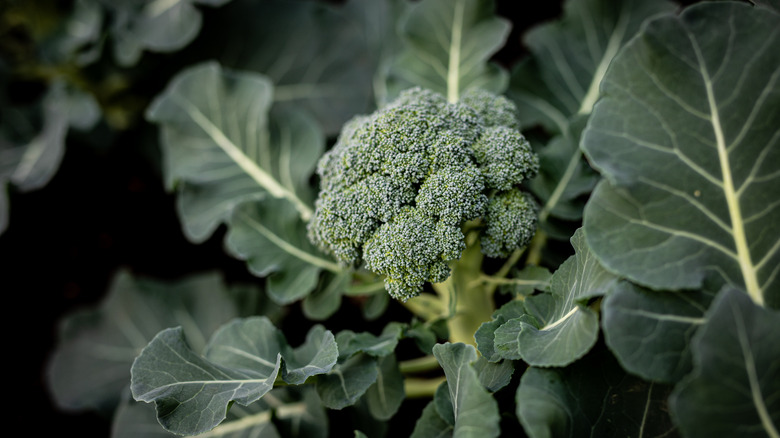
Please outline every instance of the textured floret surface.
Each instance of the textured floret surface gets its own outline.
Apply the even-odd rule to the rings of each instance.
[[[367,269],[384,276],[387,289],[393,297],[404,301],[420,293],[424,284],[445,281],[450,274],[449,262],[458,259],[465,248],[465,238],[461,228],[468,221],[482,220],[487,226],[481,240],[490,250],[484,254],[492,257],[501,256],[527,243],[536,226],[535,209],[532,198],[520,191],[520,184],[538,172],[538,159],[518,129],[513,104],[505,98],[482,91],[467,92],[458,103],[449,103],[442,95],[420,88],[413,88],[404,92],[393,102],[372,114],[357,116],[345,125],[336,143],[319,161],[320,193],[308,229],[310,239],[323,250],[331,254],[344,266],[355,267],[364,262]]]

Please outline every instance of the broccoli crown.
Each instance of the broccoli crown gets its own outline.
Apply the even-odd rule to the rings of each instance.
[[[448,262],[458,259],[465,248],[465,238],[461,228],[465,222],[482,218],[487,225],[482,241],[487,247],[486,256],[499,256],[527,243],[536,225],[535,207],[531,200],[520,192],[519,185],[538,171],[538,159],[523,136],[518,132],[514,105],[505,98],[482,91],[467,92],[456,104],[450,103],[441,95],[418,87],[405,91],[392,103],[370,115],[356,116],[345,125],[334,147],[322,157],[317,167],[321,188],[308,229],[310,239],[323,250],[332,254],[343,266],[356,266],[364,261],[366,268],[384,276],[387,289],[393,297],[404,301],[420,292],[425,282],[442,282],[451,274]],[[497,197],[501,199],[515,197],[514,192],[528,202],[496,201]]]

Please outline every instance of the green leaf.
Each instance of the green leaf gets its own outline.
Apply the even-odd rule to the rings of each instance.
[[[594,109],[581,143],[590,160],[606,178],[595,190],[585,209],[584,225],[590,247],[607,268],[649,288],[670,290],[699,288],[706,277],[712,277],[746,291],[755,302],[780,307],[780,214],[778,126],[776,120],[780,119],[780,95],[776,92],[780,75],[780,52],[772,49],[780,44],[780,15],[743,4],[727,2],[707,2],[688,7],[680,16],[663,16],[649,22],[614,60],[602,83],[602,97]]]
[[[550,279],[550,292],[528,297],[525,301],[525,315],[508,320],[494,331],[495,348],[499,355],[507,359],[522,359],[533,366],[565,366],[586,354],[598,340],[599,326],[597,313],[588,307],[588,300],[605,294],[616,283],[617,277],[606,271],[588,249],[583,232],[580,228],[570,240],[576,253],[562,264]]]
[[[481,355],[473,365],[482,386],[491,392],[495,392],[509,384],[511,380],[514,369],[514,365],[512,361],[506,360],[495,363],[489,361]]]
[[[396,59],[391,68],[389,80],[391,95],[415,85],[443,94],[453,103],[466,90],[479,87],[499,94],[506,88],[507,74],[500,66],[488,62],[489,58],[505,44],[511,25],[507,20],[494,15],[493,0],[423,0],[413,5],[398,26],[405,43],[405,49]]]
[[[551,133],[566,134],[570,118],[577,114],[589,114],[598,96],[599,85],[609,64],[618,51],[638,30],[645,19],[658,13],[674,11],[677,6],[667,1],[649,0],[633,0],[616,2],[609,0],[567,0],[564,5],[563,15],[559,20],[534,27],[523,36],[523,43],[533,55],[513,68],[510,85],[507,95],[517,104],[519,119],[522,126],[542,125]]]
[[[259,294],[256,288],[229,291],[217,273],[207,273],[182,279],[174,283],[160,282],[132,277],[127,271],[120,271],[114,277],[105,298],[96,308],[70,314],[61,322],[57,344],[47,368],[48,386],[58,406],[68,410],[94,409],[107,412],[115,407],[122,393],[129,384],[130,370],[134,359],[159,331],[172,326],[182,326],[187,337],[197,350],[202,350],[211,334],[230,319],[259,309],[244,299]]]
[[[697,329],[706,321],[705,314],[714,294],[706,291],[681,291],[677,292],[651,291],[624,281],[618,284],[606,297],[602,303],[602,325],[606,343],[626,370],[651,381],[670,383],[675,383],[691,371],[690,341]]]
[[[339,133],[343,124],[355,115],[369,112],[375,108],[373,88],[385,57],[390,56],[395,39],[390,33],[395,31],[396,7],[402,2],[379,0],[352,0],[336,6],[314,1],[265,0],[261,2],[250,0],[235,0],[217,13],[215,26],[205,34],[215,42],[210,53],[226,66],[261,73],[270,79],[275,86],[274,107],[288,109],[303,109],[312,114],[327,135],[334,136]],[[232,30],[226,36],[224,30],[227,25]]]
[[[353,275],[347,269],[337,274],[326,273],[320,277],[317,288],[310,294],[305,297],[302,303],[302,310],[305,316],[311,320],[325,320],[334,314],[340,307],[342,300],[342,295],[347,289],[350,284]]]
[[[339,356],[342,360],[358,352],[367,354],[376,357],[383,357],[393,353],[403,333],[404,325],[400,323],[389,323],[378,337],[366,332],[356,333],[350,330],[343,330],[337,334],[336,339],[339,346]]]
[[[394,354],[390,354],[379,358],[377,363],[378,371],[376,382],[367,389],[365,396],[369,410],[374,418],[381,420],[388,420],[395,415],[405,397],[404,380],[403,374],[400,371]]]
[[[513,300],[508,302],[493,312],[491,321],[483,322],[474,335],[478,350],[482,356],[491,362],[497,362],[501,360],[502,356],[495,348],[495,330],[511,319],[518,318],[526,314],[525,307],[522,301],[518,300]]]
[[[275,359],[257,356],[251,351],[246,352],[246,357],[240,356],[241,350],[232,355],[216,356],[228,360],[228,366],[222,366],[194,353],[183,337],[181,327],[161,331],[133,363],[131,389],[136,400],[155,403],[158,419],[165,429],[177,434],[194,435],[211,430],[225,419],[228,403],[235,401],[244,405],[257,401],[272,388],[280,367],[281,356],[277,351]],[[242,368],[234,368],[230,365],[236,365]]]
[[[666,398],[670,389],[662,385],[647,382],[625,373],[611,355],[603,349],[595,349],[581,360],[565,368],[529,368],[523,375],[516,393],[516,412],[522,426],[530,438],[576,438],[586,436],[626,436],[659,437],[674,436],[674,427],[667,413]]]
[[[267,287],[266,291],[271,299],[282,305],[289,304],[306,296],[317,286],[320,272],[324,269],[337,273],[342,269],[334,262],[324,258],[320,252],[308,240],[304,224],[293,206],[288,201],[277,199],[268,199],[261,202],[241,204],[234,210],[226,238],[226,248],[232,256],[247,262],[250,271],[256,275],[267,278]]]
[[[294,350],[288,347],[283,349],[283,356],[282,379],[289,384],[302,384],[311,376],[328,372],[336,363],[338,358],[338,348],[333,334],[320,325],[315,325],[308,332],[304,343]]]
[[[433,353],[443,369],[446,376],[454,420],[453,437],[496,437],[500,435],[498,403],[482,385],[476,371],[472,365],[477,359],[477,352],[473,346],[460,343],[453,344],[447,343],[434,346]]]
[[[352,405],[376,382],[378,374],[377,359],[367,354],[358,353],[337,364],[326,374],[318,376],[316,383],[316,389],[324,405],[329,408],[339,410]]]
[[[694,337],[691,346],[693,352],[694,372],[677,385],[670,399],[670,405],[676,422],[687,437],[703,437],[715,434],[745,437],[780,437],[780,345],[777,341],[777,329],[780,325],[780,312],[756,306],[744,293],[727,287],[715,299],[707,315],[707,321]]]
[[[161,126],[161,139],[166,165],[165,177],[169,188],[180,187],[179,210],[185,233],[191,241],[200,242],[208,238],[219,224],[227,219],[235,207],[244,202],[268,197],[286,200],[296,208],[303,219],[307,219],[311,213],[309,202],[312,196],[308,181],[323,150],[324,139],[313,120],[300,113],[269,113],[274,91],[270,81],[262,75],[222,69],[216,62],[208,62],[185,69],[173,78],[164,92],[157,96],[147,111],[147,119]]]
[[[203,0],[147,1],[125,0],[113,1],[101,0],[112,18],[111,34],[114,40],[114,55],[118,63],[123,66],[132,66],[139,61],[144,50],[156,52],[170,52],[178,50],[189,44],[198,34],[201,28],[202,16],[195,4],[203,4],[211,6],[219,6],[231,0]]]
[[[410,438],[439,438],[452,437],[453,430],[453,426],[442,418],[437,411],[435,401],[431,401],[424,408],[420,417],[415,423],[415,427]]]
[[[187,343],[180,328],[167,329],[158,334],[133,362],[131,388],[135,400],[155,403],[159,422],[169,431],[180,434],[196,434],[211,430],[223,421],[229,404],[235,402],[245,406],[260,399],[271,389],[280,371],[290,383],[301,383],[309,376],[330,371],[336,361],[337,351],[333,335],[319,327],[313,327],[303,345],[295,349],[290,348],[281,332],[264,316],[236,320],[220,328],[210,341],[204,356],[198,355]]]

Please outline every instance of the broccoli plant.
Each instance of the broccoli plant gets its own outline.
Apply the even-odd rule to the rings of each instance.
[[[145,247],[135,266],[118,265],[100,305],[65,317],[45,372],[49,393],[62,410],[99,412],[110,418],[111,436],[416,437],[740,436],[780,438],[780,194],[780,8],[776,1],[569,0],[552,4],[547,12],[513,11],[512,2],[485,0],[252,0],[123,1],[78,0],[57,10],[60,25],[0,69],[8,84],[39,82],[39,93],[21,104],[8,93],[0,131],[0,228],[4,242],[26,242],[16,212],[7,209],[49,181],[63,154],[97,143],[145,144],[176,224]],[[176,259],[199,250],[220,255],[211,265],[198,256],[163,278]],[[166,243],[173,233],[187,242],[180,254],[168,255]],[[5,20],[13,23],[30,11],[18,3]]]

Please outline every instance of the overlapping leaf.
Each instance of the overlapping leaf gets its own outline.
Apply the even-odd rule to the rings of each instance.
[[[389,83],[390,95],[396,95],[400,90],[416,85],[444,94],[450,101],[456,101],[462,92],[471,88],[480,88],[499,93],[506,88],[508,74],[499,66],[488,62],[489,58],[503,46],[511,26],[508,21],[495,15],[492,0],[425,0],[413,5],[400,23],[399,28],[407,48],[399,54],[390,71]]]
[[[777,341],[777,330],[780,325],[780,312],[756,306],[742,291],[727,288],[716,297],[707,315],[707,321],[694,337],[690,347],[693,351],[694,372],[677,385],[670,399],[670,405],[676,422],[687,437],[704,437],[720,434],[745,437],[780,437],[780,345]]]
[[[602,347],[594,350],[581,360],[565,368],[529,368],[523,375],[516,394],[516,413],[526,433],[532,438],[573,438],[585,436],[627,436],[660,437],[674,436],[675,427],[669,416],[666,399],[670,389],[664,385],[649,383],[625,373],[614,358]]]
[[[676,6],[670,2],[653,0],[635,0],[615,2],[607,0],[568,0],[564,5],[564,14],[559,20],[537,26],[524,35],[523,42],[533,54],[513,69],[508,95],[518,106],[519,118],[522,126],[543,125],[550,133],[565,134],[570,118],[576,114],[589,114],[594,103],[598,99],[599,85],[608,66],[618,51],[639,29],[645,19],[657,13],[674,11]]]
[[[565,366],[581,357],[591,349],[598,337],[599,329],[598,314],[588,307],[588,300],[603,295],[609,291],[618,278],[605,270],[587,248],[582,230],[580,228],[570,240],[576,253],[560,266],[550,279],[550,292],[532,296],[525,299],[523,306],[525,312],[522,316],[510,319],[495,329],[494,336],[495,351],[502,357],[509,359],[522,359],[531,365],[540,366]]]
[[[640,34],[616,57],[602,83],[602,99],[597,103],[583,137],[583,147],[591,161],[607,179],[598,185],[585,209],[584,225],[589,245],[607,268],[653,289],[697,289],[708,276],[747,291],[755,302],[780,307],[780,146],[780,128],[776,122],[780,117],[780,52],[773,50],[780,42],[780,15],[744,4],[725,2],[695,4],[678,16],[665,16],[649,22]]]
[[[300,383],[309,376],[329,371],[335,365],[338,352],[333,335],[319,327],[312,328],[305,344],[295,349],[291,348],[280,331],[266,317],[253,317],[235,321],[222,327],[210,341],[203,356],[195,352],[188,344],[180,328],[167,329],[158,334],[133,363],[131,389],[136,400],[155,403],[159,421],[166,429],[176,433],[193,435],[211,430],[224,420],[229,403],[234,402],[245,405],[255,402],[271,390],[278,375],[292,383]]]
[[[48,383],[57,404],[67,410],[97,409],[105,411],[113,408],[123,390],[128,386],[131,366],[136,357],[156,333],[166,328],[181,325],[195,348],[202,349],[210,335],[229,320],[241,315],[262,310],[251,302],[258,293],[255,288],[228,291],[218,275],[211,273],[190,277],[174,283],[165,283],[133,278],[129,273],[122,271],[116,275],[105,299],[98,308],[76,313],[63,320],[59,341],[48,367]]]
[[[691,371],[691,359],[690,342],[695,332],[706,320],[704,315],[715,293],[704,291],[685,291],[671,292],[647,290],[628,282],[620,282],[604,300],[602,304],[602,325],[607,344],[625,369],[634,374],[655,382],[675,383]]]

